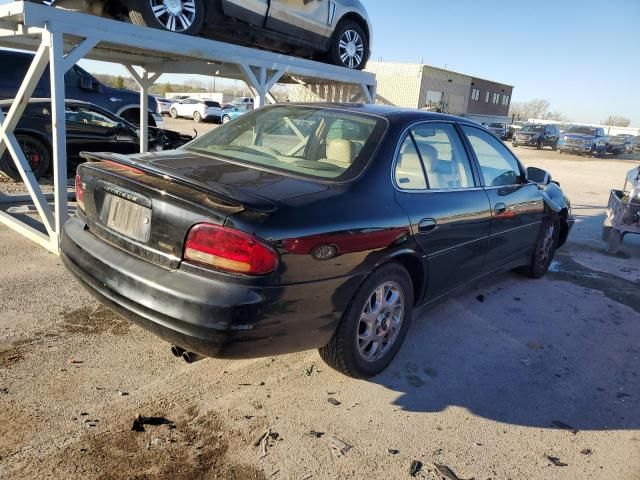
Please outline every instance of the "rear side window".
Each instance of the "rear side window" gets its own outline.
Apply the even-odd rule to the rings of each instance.
[[[513,185],[522,183],[522,176],[519,165],[516,159],[500,141],[490,134],[478,128],[467,126],[461,126],[473,149],[478,161],[485,186],[496,186]]]
[[[428,188],[434,190],[442,190],[467,188],[475,186],[469,161],[458,134],[453,126],[449,124],[425,123],[412,128],[403,143],[399,153],[395,171],[396,184],[402,189],[415,190]]]

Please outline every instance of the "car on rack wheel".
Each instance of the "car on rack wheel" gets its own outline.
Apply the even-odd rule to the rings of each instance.
[[[366,10],[359,0],[319,0],[311,1],[295,0],[182,0],[53,0],[45,3],[64,8],[78,10],[101,16],[130,21],[134,24],[203,37],[315,59],[352,69],[363,69],[370,55],[371,43],[371,27]]]
[[[546,273],[557,249],[565,243],[573,222],[569,201],[546,171],[524,166],[498,138],[472,121],[448,115],[372,105],[282,104],[253,110],[176,150],[128,156],[109,153],[86,154],[87,162],[79,166],[76,178],[77,214],[64,225],[60,253],[66,267],[94,296],[129,320],[167,340],[189,361],[199,357],[246,358],[276,355],[316,348],[330,366],[348,375],[363,378],[378,374],[391,362],[408,334],[414,308],[433,302],[467,284],[494,273],[514,269],[536,279]]]

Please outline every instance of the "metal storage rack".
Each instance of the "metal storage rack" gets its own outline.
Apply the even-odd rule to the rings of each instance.
[[[0,209],[0,222],[10,227],[53,252],[58,253],[61,228],[67,217],[67,183],[64,73],[82,58],[105,61],[124,65],[140,87],[140,143],[142,152],[147,151],[148,111],[148,90],[162,73],[198,74],[244,80],[254,93],[256,108],[276,101],[270,92],[276,83],[288,83],[312,86],[323,85],[348,85],[358,87],[359,92],[353,99],[372,103],[375,98],[376,86],[375,75],[286,55],[158,30],[28,2],[14,2],[0,6],[0,47],[32,51],[35,55],[6,118],[0,111],[0,156],[7,149],[14,160],[29,193],[29,197],[0,194],[0,204],[33,201],[41,220],[43,229],[39,229]],[[52,118],[54,193],[45,195],[35,179],[13,132],[47,65],[50,70]],[[49,204],[53,200],[53,211]]]

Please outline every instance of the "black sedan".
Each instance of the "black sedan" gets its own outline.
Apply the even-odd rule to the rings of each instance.
[[[85,155],[89,162],[80,165],[76,179],[77,214],[65,224],[61,246],[63,262],[84,287],[117,312],[174,344],[173,352],[193,360],[192,352],[209,357],[242,358],[274,355],[317,348],[327,364],[353,377],[367,377],[382,371],[396,355],[408,331],[414,308],[436,300],[454,289],[493,272],[515,269],[537,279],[545,274],[557,248],[564,244],[573,223],[568,200],[544,170],[525,168],[501,141],[476,123],[448,115],[364,105],[285,105],[271,106],[248,113],[177,150],[129,156],[106,153]]]
[[[66,100],[65,105],[66,133],[66,146],[69,172],[74,172],[77,165],[81,160],[80,151],[109,151],[127,154],[140,152],[138,128],[124,119],[96,105],[82,101]],[[50,173],[52,158],[51,100],[47,98],[30,100],[14,131],[17,139],[34,174],[37,179]],[[175,132],[154,127],[149,127],[149,146],[154,149],[174,149],[191,140],[192,137]],[[11,157],[6,151],[0,158],[0,170],[15,180],[21,181],[21,177]],[[6,114],[14,101],[0,101],[0,108]]]

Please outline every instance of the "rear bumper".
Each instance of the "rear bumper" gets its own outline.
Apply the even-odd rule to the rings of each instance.
[[[350,297],[354,290],[354,278],[331,279],[307,284],[260,288],[225,282],[180,270],[169,270],[133,256],[105,242],[86,229],[83,221],[75,216],[65,224],[61,244],[61,256],[65,265],[82,286],[103,303],[130,321],[150,331],[171,343],[206,356],[222,358],[253,358],[301,351],[319,347],[328,343],[340,319],[345,302],[337,299]]]

